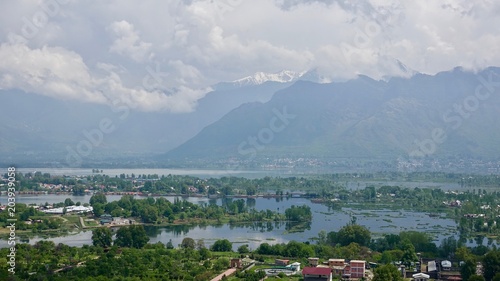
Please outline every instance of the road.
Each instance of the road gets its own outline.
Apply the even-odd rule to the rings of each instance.
[[[233,274],[237,269],[236,268],[233,268],[229,269],[222,273],[216,277],[210,280],[213,281],[220,281],[222,279],[224,275],[228,277],[229,276]]]

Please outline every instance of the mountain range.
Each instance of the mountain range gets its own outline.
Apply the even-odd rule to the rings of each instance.
[[[111,133],[103,135],[102,141],[92,147],[92,151],[83,158],[89,162],[111,158],[118,159],[123,157],[142,158],[175,148],[197,134],[200,130],[219,119],[231,110],[246,102],[267,102],[276,91],[291,85],[291,83],[266,81],[257,85],[222,87],[213,86],[214,90],[199,100],[195,111],[181,114],[172,114],[164,112],[140,112],[131,110],[124,112],[110,106],[97,104],[85,103],[69,100],[60,100],[15,90],[0,90],[0,104],[4,105],[0,111],[1,128],[0,141],[0,156],[5,163],[23,163],[37,165],[49,162],[54,163],[65,162],[65,158],[77,150],[78,145],[88,140],[87,136],[96,130],[103,119],[110,119],[115,130]]]
[[[243,161],[264,161],[268,159],[338,159],[395,161],[399,159],[412,160],[426,158],[437,158],[446,159],[458,157],[480,159],[498,159],[500,155],[500,124],[497,117],[500,110],[499,89],[500,68],[491,67],[476,73],[459,68],[433,75],[415,74],[409,78],[392,78],[387,81],[377,81],[365,76],[345,82],[322,84],[299,80],[291,86],[276,92],[271,100],[265,103],[247,103],[230,112],[218,121],[208,126],[187,142],[165,154],[163,161],[177,161],[236,159]]]
[[[315,71],[301,72],[284,71],[272,74],[260,73],[230,82],[219,83],[213,86],[214,90],[198,101],[195,112],[180,114],[159,112],[151,113],[130,111],[126,114],[108,106],[55,99],[14,90],[0,90],[1,117],[0,155],[5,163],[20,163],[38,165],[54,162],[64,163],[78,149],[83,150],[82,142],[99,140],[89,153],[82,157],[83,164],[115,162],[122,165],[124,157],[137,164],[152,161],[158,165],[176,166],[191,162],[194,166],[223,161],[253,163],[299,159],[329,161],[390,161],[429,158],[451,159],[458,157],[480,159],[498,159],[500,154],[500,125],[498,121],[500,68],[491,67],[478,72],[473,72],[458,68],[433,75],[414,73],[410,78],[394,78],[378,81],[362,75],[350,81],[329,83]],[[101,137],[95,133],[103,119],[110,120],[115,130]]]

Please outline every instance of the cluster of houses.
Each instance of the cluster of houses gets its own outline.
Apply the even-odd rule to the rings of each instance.
[[[132,219],[117,217],[113,217],[109,214],[104,214],[100,216],[99,222],[101,225],[112,226],[116,226],[131,225],[136,223],[136,221]]]
[[[448,201],[450,202],[443,201],[443,203],[445,206],[452,207],[460,207],[462,206],[462,202],[459,200],[454,200],[452,201]]]
[[[319,264],[319,258],[308,258],[310,267],[304,267],[302,270],[302,274],[304,277],[304,281],[331,281],[333,276],[333,275],[340,276],[344,279],[350,280],[353,279],[360,279],[366,277],[366,268],[367,266],[366,261],[360,260],[331,259],[326,262]]]
[[[90,206],[87,207],[83,206],[65,206],[67,207],[51,208],[40,208],[40,211],[49,214],[56,214],[73,213],[78,214],[91,213],[94,209]]]

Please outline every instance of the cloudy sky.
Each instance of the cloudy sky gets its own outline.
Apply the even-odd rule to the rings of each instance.
[[[432,74],[458,66],[474,70],[493,65],[500,65],[500,2],[492,0],[478,1],[447,0],[441,1],[343,0],[167,0],[132,1],[120,0],[99,1],[60,0],[2,0],[0,4],[0,90],[16,89],[62,99],[71,99],[99,103],[125,102],[138,110],[151,111],[187,112],[195,109],[196,102],[210,90],[210,85],[222,81],[231,81],[260,71],[277,72],[283,70],[302,71],[314,69],[333,80],[344,80],[361,73],[377,79],[389,76],[405,75],[396,62],[400,61],[412,70]]]

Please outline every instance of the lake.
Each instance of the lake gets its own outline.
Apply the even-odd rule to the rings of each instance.
[[[315,204],[304,198],[290,198],[286,199],[266,198],[258,198],[254,199],[246,199],[249,206],[259,210],[264,210],[268,209],[281,212],[293,205],[309,205],[313,213],[313,218],[308,228],[301,232],[289,232],[290,223],[252,223],[231,225],[183,226],[156,227],[152,226],[146,228],[151,243],[161,242],[166,243],[171,239],[174,245],[178,245],[186,236],[196,240],[203,239],[208,246],[218,239],[227,239],[232,242],[235,250],[242,244],[249,244],[250,248],[254,249],[261,243],[266,242],[270,244],[283,243],[293,240],[306,242],[316,237],[321,230],[329,231],[337,231],[351,221],[352,216],[356,217],[357,224],[367,227],[375,237],[387,233],[397,234],[402,231],[414,230],[429,233],[433,235],[438,245],[443,238],[456,234],[456,224],[453,220],[439,217],[429,217],[426,213],[400,210],[359,210],[353,207],[344,207],[340,210],[333,210],[322,204]],[[92,231],[82,231],[72,235],[45,239],[39,236],[30,239],[29,243],[33,244],[41,240],[50,240],[56,243],[62,243],[72,246],[81,246],[85,244],[91,244]],[[75,202],[88,202],[91,196],[45,195],[37,196],[16,196],[17,202],[38,204],[60,202],[69,197]],[[191,197],[185,199],[194,203],[211,202],[219,205],[223,204],[223,199],[214,199]],[[107,195],[108,202],[121,199],[120,195]],[[7,240],[0,240],[0,247],[7,247]],[[1,203],[5,204],[7,198],[1,197]],[[165,197],[172,202],[177,197]]]

